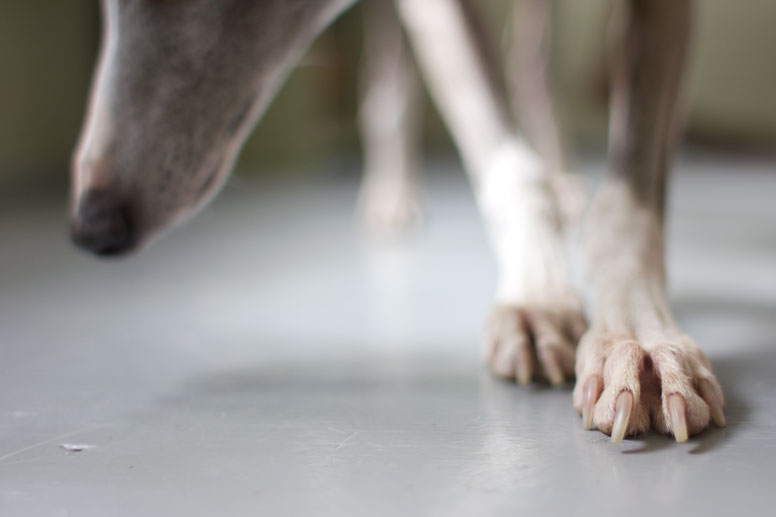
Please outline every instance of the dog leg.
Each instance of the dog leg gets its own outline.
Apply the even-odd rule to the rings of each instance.
[[[591,328],[585,335],[578,350],[574,402],[586,428],[596,427],[616,440],[653,429],[673,435],[679,443],[706,428],[712,417],[719,426],[725,425],[722,392],[706,357],[695,343],[680,331],[670,313],[665,290],[663,219],[666,173],[677,133],[677,100],[691,22],[689,0],[630,0],[623,20],[623,39],[618,43],[621,51],[615,72],[611,117],[609,177],[593,205],[586,230],[586,260],[593,291],[594,317]]]
[[[359,196],[359,212],[368,231],[379,237],[396,237],[419,217],[418,188],[416,181],[418,166],[419,87],[416,69],[405,43],[401,26],[392,0],[371,0],[364,3],[364,87],[359,116],[365,163],[365,170]]]
[[[579,177],[570,173],[554,111],[549,82],[549,74],[551,21],[553,2],[549,0],[515,0],[512,5],[513,44],[507,65],[512,105],[526,137],[545,161],[551,175],[551,184],[556,196],[565,225],[574,224],[579,221],[586,204],[585,190]]]
[[[554,384],[560,384],[573,375],[574,347],[585,326],[582,305],[570,282],[562,244],[562,226],[546,165],[515,132],[505,94],[487,53],[486,43],[471,14],[469,4],[458,0],[398,0],[399,11],[432,94],[453,136],[471,180],[498,260],[500,276],[493,315],[486,331],[485,353],[492,370],[499,375],[526,383],[534,377],[546,377]]]

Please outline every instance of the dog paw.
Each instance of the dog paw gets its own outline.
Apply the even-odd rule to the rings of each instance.
[[[504,378],[516,380],[522,384],[527,384],[534,379],[545,379],[557,386],[574,377],[574,364],[575,350],[577,343],[587,327],[582,307],[575,297],[570,297],[574,299],[566,303],[539,305],[509,305],[499,304],[494,308],[486,326],[484,348],[485,359],[494,373]]]
[[[578,350],[576,370],[577,380],[573,396],[575,410],[582,415],[585,429],[596,428],[611,436],[612,442],[620,442],[626,436],[640,435],[652,429],[675,437],[678,442],[685,442],[690,435],[699,433],[708,427],[712,418],[718,427],[725,427],[725,417],[722,409],[724,401],[721,388],[711,369],[709,361],[697,345],[686,336],[679,335],[644,346],[634,339],[591,329],[582,339]]]
[[[400,235],[419,221],[421,211],[416,188],[401,181],[385,182],[363,186],[360,198],[360,216],[365,229],[370,235],[380,238],[392,238]]]

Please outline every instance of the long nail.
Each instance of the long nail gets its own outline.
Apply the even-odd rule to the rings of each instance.
[[[583,420],[583,428],[587,430],[593,429],[593,413],[595,404],[599,396],[601,389],[601,379],[599,375],[593,375],[587,380],[583,390],[582,416]]]
[[[676,441],[680,443],[685,442],[688,438],[688,433],[686,415],[686,404],[684,399],[681,395],[673,394],[668,397],[667,400],[668,412],[672,430]]]
[[[565,379],[556,357],[552,351],[548,351],[543,362],[544,369],[551,384],[556,387],[563,385]]]
[[[710,381],[704,379],[699,382],[700,394],[709,407],[712,418],[717,426],[721,428],[726,426],[726,419],[722,408],[722,404],[719,400],[714,389],[713,388]]]
[[[615,403],[615,409],[616,411],[612,430],[611,439],[613,443],[621,443],[627,430],[633,407],[633,394],[628,391],[622,391],[617,397]]]

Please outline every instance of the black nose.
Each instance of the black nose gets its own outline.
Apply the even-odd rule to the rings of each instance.
[[[128,205],[106,190],[90,190],[81,196],[72,225],[71,233],[74,243],[81,248],[101,256],[109,256],[122,254],[130,250],[134,243],[134,236],[130,211]]]

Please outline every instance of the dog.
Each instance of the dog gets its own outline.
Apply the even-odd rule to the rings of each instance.
[[[485,332],[485,355],[494,374],[525,384],[543,377],[555,386],[576,377],[572,400],[585,428],[602,430],[615,442],[654,429],[682,442],[711,425],[725,426],[722,390],[703,351],[675,324],[667,302],[664,257],[665,186],[672,150],[678,138],[680,89],[691,23],[691,0],[627,0],[620,20],[612,75],[610,145],[607,179],[591,203],[583,226],[585,271],[592,293],[592,322],[588,328],[582,301],[571,282],[563,246],[564,218],[547,153],[536,152],[516,130],[481,28],[467,0],[395,0],[396,19],[404,28],[424,79],[459,150],[498,261],[499,275],[493,312]],[[72,188],[72,236],[77,245],[100,256],[119,255],[142,247],[204,205],[222,186],[244,139],[314,37],[356,0],[103,0],[104,37],[84,127],[74,156]],[[393,44],[394,67],[377,62],[361,113],[368,169],[363,194],[392,192],[394,208],[379,210],[402,222],[410,216],[400,200],[409,198],[411,159],[411,80],[404,64],[406,49]],[[544,147],[552,147],[553,136],[544,131]]]

